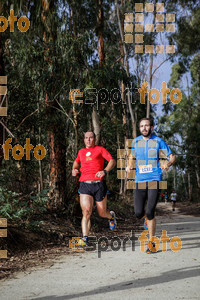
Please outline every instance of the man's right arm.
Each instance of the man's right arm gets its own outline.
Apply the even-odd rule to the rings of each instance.
[[[135,155],[134,157],[131,153],[128,158],[128,162],[126,170],[126,172],[130,173],[130,172],[134,167],[135,159]]]
[[[72,169],[72,176],[78,176],[76,175],[80,172],[79,171],[80,164],[75,161],[74,161]]]
[[[161,165],[161,169],[168,171],[170,166],[172,166],[176,161],[176,156],[175,155],[171,153],[169,156],[169,161],[165,164],[162,166]]]
[[[126,172],[130,173],[130,171],[134,169],[136,166],[136,160],[135,162],[136,156],[136,149],[135,151],[136,143],[136,139],[135,139],[132,141],[131,152],[128,157],[127,167],[126,168]]]

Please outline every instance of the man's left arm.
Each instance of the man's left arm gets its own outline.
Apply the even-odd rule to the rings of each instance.
[[[162,169],[168,171],[170,166],[172,166],[176,161],[176,156],[175,155],[171,153],[169,156],[169,160],[166,164],[161,167]]]
[[[107,174],[107,172],[111,171],[114,167],[115,167],[116,163],[115,159],[112,158],[108,163],[105,169],[104,167],[104,170],[100,171],[97,172],[95,176],[96,177],[102,178],[103,177]]]
[[[111,159],[108,163],[106,167],[106,168],[103,169],[107,172],[111,171],[114,167],[115,167],[116,163],[115,159]]]

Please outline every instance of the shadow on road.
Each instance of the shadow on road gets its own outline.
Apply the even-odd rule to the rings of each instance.
[[[172,281],[177,281],[183,279],[195,277],[200,276],[200,265],[196,267],[186,268],[176,269],[171,271],[165,272],[164,272],[158,276],[151,277],[138,279],[132,281],[128,281],[105,286],[86,292],[79,293],[75,294],[59,296],[51,295],[45,297],[33,298],[30,300],[61,300],[74,299],[80,297],[85,297],[94,295],[105,294],[111,292],[120,291],[150,286],[157,284],[161,284]]]

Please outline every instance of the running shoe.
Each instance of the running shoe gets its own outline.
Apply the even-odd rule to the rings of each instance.
[[[80,240],[79,238],[78,245],[79,248],[83,248],[88,246],[88,242],[87,239],[83,238],[81,238]]]
[[[157,252],[155,247],[156,247],[155,243],[153,242],[148,242],[148,247],[146,251],[147,254],[152,254]]]
[[[117,225],[116,218],[114,211],[110,211],[111,216],[112,214],[112,219],[109,220],[109,225],[111,230],[114,230],[115,229]]]
[[[144,223],[144,229],[148,231],[147,218],[145,216]]]

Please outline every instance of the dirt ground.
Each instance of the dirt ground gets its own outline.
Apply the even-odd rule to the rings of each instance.
[[[142,300],[153,299],[160,299],[195,300],[199,299],[200,291],[199,281],[200,279],[200,269],[199,250],[200,244],[199,229],[200,223],[199,210],[199,206],[194,207],[194,210],[186,204],[177,205],[176,211],[172,211],[171,203],[158,203],[156,236],[158,245],[158,251],[153,254],[146,254],[147,240],[143,251],[140,237],[145,235],[142,221],[136,223],[132,214],[132,219],[123,218],[119,211],[118,226],[114,231],[110,233],[107,222],[97,219],[101,225],[100,229],[95,221],[93,230],[100,236],[104,235],[109,238],[110,243],[107,248],[103,250],[99,239],[98,239],[95,251],[77,251],[65,252],[70,255],[63,254],[57,249],[60,255],[50,258],[48,251],[46,256],[41,263],[41,258],[34,261],[35,265],[30,269],[26,264],[26,270],[22,272],[16,272],[9,278],[1,280],[0,287],[1,300],[56,300],[79,299],[87,300],[92,299],[130,299]],[[113,248],[112,239],[115,235],[125,236],[130,239],[125,248],[121,247],[119,249]],[[164,243],[161,237],[165,230],[169,239],[165,251],[163,247]],[[130,237],[132,236],[131,230],[136,227],[135,238],[135,244]],[[181,246],[177,242],[177,237],[181,242]],[[187,215],[187,213],[193,213],[193,215]],[[54,250],[56,254],[56,246]]]
[[[11,276],[17,272],[21,271],[25,272],[28,268],[36,266],[42,266],[47,264],[51,264],[51,261],[63,255],[69,255],[73,253],[69,248],[69,241],[74,237],[80,236],[81,232],[81,217],[80,213],[74,222],[67,220],[65,216],[47,215],[42,225],[38,229],[33,231],[22,228],[18,228],[17,224],[8,225],[8,238],[1,238],[1,249],[8,249],[8,259],[0,259],[0,279],[6,278]],[[114,235],[123,238],[132,230],[134,232],[138,231],[141,225],[140,221],[136,220],[132,207],[127,206],[122,213],[116,206],[115,210],[118,218],[118,228]],[[108,221],[98,217],[98,216],[95,210],[92,219],[92,225],[91,235],[95,235],[97,238],[105,235],[109,238],[113,233],[108,230]],[[177,208],[182,215],[192,215],[197,217],[200,216],[200,203],[193,204],[186,202],[184,203],[177,203]],[[167,203],[165,208],[157,208],[157,216],[166,216],[171,213],[171,203]]]

